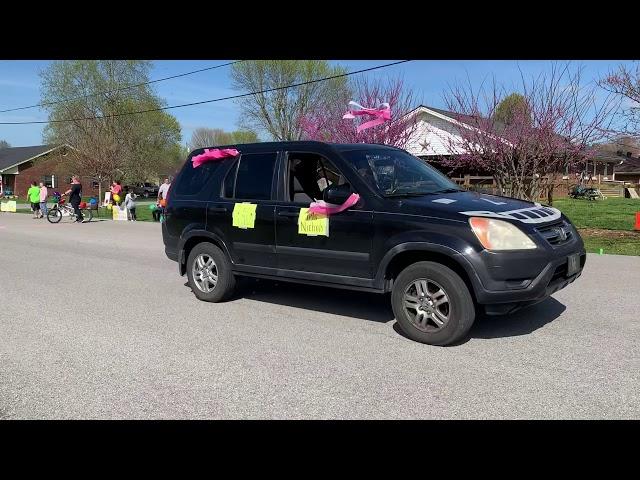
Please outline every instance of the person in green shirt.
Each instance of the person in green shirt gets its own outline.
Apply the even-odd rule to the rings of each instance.
[[[36,181],[33,181],[27,193],[29,200],[31,204],[31,208],[34,214],[34,218],[40,218],[41,215],[39,201],[40,203],[40,190],[37,185]]]

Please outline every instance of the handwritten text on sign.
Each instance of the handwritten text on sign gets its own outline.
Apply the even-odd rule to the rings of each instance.
[[[314,236],[329,236],[329,220],[328,216],[321,214],[315,214],[309,213],[309,208],[301,208],[300,211],[298,221],[298,233],[303,235]]]
[[[248,203],[236,203],[234,207],[232,218],[233,217],[232,226],[237,227],[243,229],[253,229],[255,225],[256,213],[257,204]]]

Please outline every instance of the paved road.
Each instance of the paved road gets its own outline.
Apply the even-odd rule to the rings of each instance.
[[[158,224],[106,222],[50,225],[25,215],[0,214],[0,418],[324,418],[640,418],[640,258],[590,255],[583,277],[548,301],[508,318],[486,319],[476,323],[467,342],[455,347],[439,348],[415,343],[398,334],[385,296],[254,281],[245,283],[236,298],[224,304],[210,304],[197,301],[176,271],[176,265],[164,257]]]

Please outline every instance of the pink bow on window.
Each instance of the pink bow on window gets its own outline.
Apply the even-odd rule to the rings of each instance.
[[[359,108],[355,110],[351,108],[343,115],[343,119],[353,119],[357,116],[367,115],[375,117],[375,118],[358,126],[357,129],[357,134],[368,128],[379,125],[391,119],[391,114],[390,105],[387,103],[383,103],[376,109],[363,107],[359,104],[353,101],[349,101],[349,107],[355,107]]]
[[[323,201],[314,202],[310,204],[309,213],[321,214],[328,215],[339,213],[349,208],[354,205],[359,201],[360,197],[357,193],[352,193],[345,202],[341,205],[337,205],[329,204]]]
[[[239,151],[235,149],[205,149],[204,153],[197,155],[192,158],[193,168],[196,168],[206,162],[216,160],[220,160],[224,158],[233,157],[237,156],[239,153]]]

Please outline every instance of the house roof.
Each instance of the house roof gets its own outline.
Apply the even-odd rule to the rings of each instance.
[[[618,157],[622,159],[622,163],[614,166],[615,173],[640,173],[640,158]]]
[[[0,149],[0,172],[5,169],[19,165],[51,151],[61,146],[62,145],[36,145],[38,146],[14,147]]]

